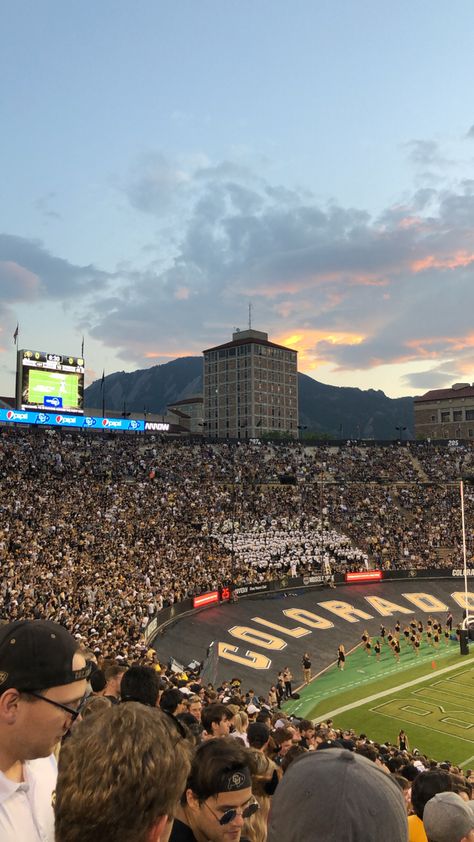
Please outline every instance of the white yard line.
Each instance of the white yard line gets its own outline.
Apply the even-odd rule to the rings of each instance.
[[[455,739],[470,743],[472,745],[474,741],[471,739],[465,738],[455,735],[449,734],[445,732],[431,726],[426,726],[420,723],[413,723],[413,721],[405,719],[398,715],[394,716],[390,714],[383,713],[377,709],[371,709],[371,713],[372,712],[385,717],[404,722],[418,728],[419,727],[424,728],[428,730],[436,732],[447,738]]]
[[[397,686],[366,697],[346,705],[329,711],[323,714],[318,714],[317,718],[313,719],[313,722],[320,722],[328,718],[332,718],[337,715],[384,697],[395,694],[400,691],[416,685],[425,681],[429,681],[431,675],[426,675],[411,681],[406,682]],[[434,677],[442,675],[455,670],[459,670],[463,664],[472,664],[474,659],[470,655],[467,661],[463,659],[462,664],[459,663],[437,670]],[[345,689],[342,686],[341,690]]]

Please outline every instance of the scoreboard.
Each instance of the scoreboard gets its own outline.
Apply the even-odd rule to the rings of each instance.
[[[17,407],[26,410],[32,409],[79,413],[83,413],[83,402],[85,363],[83,358],[23,349],[18,351],[17,360],[17,378],[16,399]]]

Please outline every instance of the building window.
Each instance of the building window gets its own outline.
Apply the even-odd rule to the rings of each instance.
[[[446,423],[450,421],[450,411],[441,411],[441,421],[442,423]]]
[[[465,414],[466,420],[474,420],[474,410],[466,410],[466,416]]]
[[[453,421],[462,421],[462,410],[454,410],[453,413]]]

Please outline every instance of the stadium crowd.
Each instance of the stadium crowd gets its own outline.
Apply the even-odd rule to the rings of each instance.
[[[323,568],[335,571],[380,566],[387,568],[459,565],[461,538],[458,492],[454,480],[472,464],[474,450],[467,443],[450,450],[424,444],[415,448],[347,445],[312,447],[254,443],[226,444],[171,442],[135,435],[80,434],[40,429],[4,429],[0,433],[0,566],[0,615],[10,619],[45,618],[61,623],[103,656],[135,657],[144,650],[143,634],[149,621],[162,607],[228,583],[257,582],[283,574],[305,576]],[[473,491],[466,487],[467,521],[474,510]],[[441,458],[447,460],[443,484],[439,477]]]
[[[383,743],[373,742],[367,735],[335,728],[331,719],[318,723],[290,718],[250,691],[244,693],[237,678],[214,688],[193,675],[184,680],[158,673],[153,666],[101,663],[62,626],[48,621],[18,621],[0,626],[0,837],[3,842],[97,842],[194,842],[296,842],[313,839],[327,842],[342,838],[368,842],[474,842],[473,774],[445,761],[439,763],[411,748],[404,730]]]

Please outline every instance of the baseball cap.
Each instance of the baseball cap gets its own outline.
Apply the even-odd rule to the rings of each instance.
[[[260,708],[259,708],[255,705],[252,703],[248,705],[247,710],[248,714],[252,715],[260,712]]]
[[[442,792],[437,794],[426,803],[423,814],[423,823],[427,838],[433,842],[459,842],[474,829],[474,801],[466,802],[455,792]]]
[[[316,839],[320,842],[331,842],[335,839],[343,839],[347,842],[378,842],[382,836],[385,842],[408,842],[408,827],[406,809],[403,796],[398,784],[373,763],[365,758],[347,750],[334,748],[330,751],[316,751],[306,752],[289,766],[273,797],[269,821],[268,842],[299,842],[303,839]]]
[[[68,684],[89,677],[90,665],[78,670],[72,668],[73,657],[78,648],[78,643],[64,627],[51,621],[41,620],[22,620],[0,626],[0,694],[11,688],[24,691],[35,691]]]

